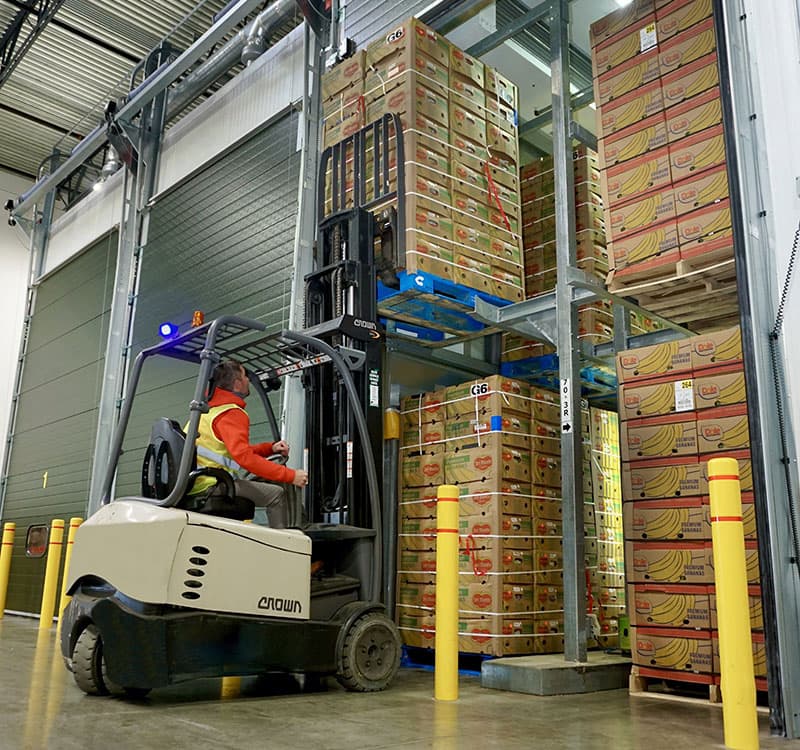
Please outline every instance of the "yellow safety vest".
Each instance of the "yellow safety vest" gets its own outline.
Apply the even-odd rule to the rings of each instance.
[[[198,468],[203,467],[213,467],[225,469],[236,478],[242,478],[248,474],[232,457],[223,442],[217,438],[213,430],[213,423],[216,417],[225,412],[232,409],[242,409],[236,404],[226,404],[210,408],[208,412],[201,415],[198,428],[198,437],[196,443]],[[196,480],[189,494],[194,495],[204,491],[216,483],[214,477],[200,476]],[[187,432],[188,422],[183,431]]]

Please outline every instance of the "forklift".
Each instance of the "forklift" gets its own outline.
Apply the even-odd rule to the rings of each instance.
[[[382,571],[383,547],[381,473],[383,411],[381,369],[385,338],[376,318],[376,268],[390,269],[402,230],[402,133],[397,115],[388,115],[322,153],[318,201],[319,228],[313,272],[305,278],[306,320],[304,330],[267,333],[264,323],[232,315],[220,317],[141,351],[134,362],[102,486],[102,507],[77,530],[66,587],[71,600],[62,614],[61,651],[78,686],[87,694],[144,697],[150,690],[197,678],[291,673],[316,678],[333,675],[348,691],[379,691],[390,685],[399,668],[402,647],[397,628],[386,612]],[[224,359],[236,359],[246,370],[252,391],[263,404],[276,441],[280,435],[268,396],[289,375],[299,376],[306,392],[306,455],[309,478],[303,501],[296,503],[287,528],[277,529],[246,522],[254,516],[253,502],[236,495],[233,477],[221,468],[197,467],[195,446],[201,414],[207,412],[215,366]],[[139,496],[112,497],[117,468],[144,364],[164,356],[198,366],[186,427],[166,416],[155,421],[144,455]],[[188,494],[199,476],[210,476],[216,481],[214,493]],[[345,168],[355,164],[356,187],[345,201]],[[375,220],[376,207],[395,204],[384,221]],[[311,575],[311,559],[325,561],[321,573]],[[397,157],[390,169],[389,152]]]

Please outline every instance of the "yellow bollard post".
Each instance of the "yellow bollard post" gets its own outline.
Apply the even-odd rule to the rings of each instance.
[[[64,528],[64,519],[54,519],[51,524],[50,537],[49,535],[44,586],[41,605],[39,629],[49,629],[52,625],[58,582],[58,575],[60,567]]]
[[[14,522],[8,522],[3,525],[2,544],[0,547],[0,619],[3,618],[7,594],[9,575],[16,525]]]
[[[442,485],[438,487],[437,518],[435,617],[435,671],[434,696],[436,700],[451,701],[458,699],[458,551],[459,489],[453,485]]]
[[[78,528],[84,520],[79,517],[74,517],[70,519],[67,537],[64,567],[62,575],[61,592],[58,608],[56,614],[60,631],[60,626],[62,614],[68,603],[71,598],[67,593],[67,587],[71,557],[74,544],[74,539]]]
[[[750,628],[749,606],[738,463],[734,458],[715,458],[708,462],[711,519],[719,638],[721,683],[723,706],[724,740],[726,747],[736,750],[757,750],[759,746],[752,642]]]

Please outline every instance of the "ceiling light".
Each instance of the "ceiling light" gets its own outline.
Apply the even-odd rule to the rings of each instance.
[[[93,191],[97,192],[101,190],[103,185],[103,181],[102,179],[98,179],[93,185],[92,187]]]
[[[631,4],[634,0],[616,0],[617,5],[621,7],[624,7]]]

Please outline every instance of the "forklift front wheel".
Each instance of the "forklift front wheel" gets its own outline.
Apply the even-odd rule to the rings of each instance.
[[[392,682],[399,668],[401,656],[401,640],[395,624],[381,612],[369,612],[356,619],[349,628],[344,638],[338,660],[337,680],[349,691],[366,692],[383,690]]]

